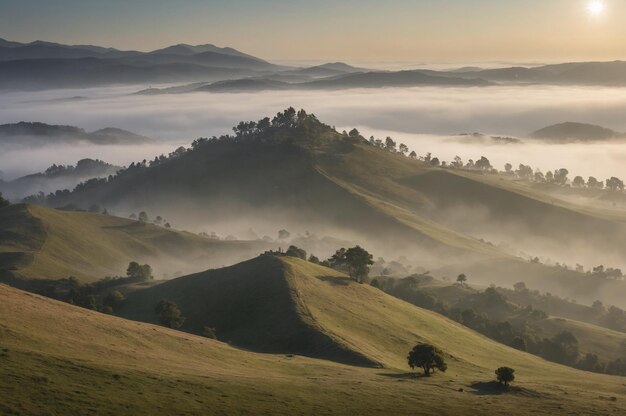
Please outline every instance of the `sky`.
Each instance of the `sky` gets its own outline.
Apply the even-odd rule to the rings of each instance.
[[[605,10],[597,16],[589,12],[590,0],[385,0],[225,0],[0,0],[0,38],[25,42],[39,39],[68,44],[94,44],[124,49],[151,50],[177,43],[201,44],[206,43],[232,47],[270,60],[287,61],[342,60],[352,62],[501,62],[540,63],[577,60],[609,60],[626,59],[626,0],[601,0]]]

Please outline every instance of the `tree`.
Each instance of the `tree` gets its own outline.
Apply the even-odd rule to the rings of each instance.
[[[360,132],[355,128],[353,128],[348,134],[349,137],[354,138],[358,138],[360,136]]]
[[[127,276],[130,278],[134,278],[142,280],[149,280],[153,279],[152,270],[151,266],[147,265],[148,264],[140,265],[136,261],[131,261],[127,269]]]
[[[212,339],[217,339],[216,331],[215,328],[204,326],[204,327],[202,331],[202,336]]]
[[[436,369],[444,372],[448,369],[442,351],[430,344],[419,343],[410,351],[407,358],[408,360],[408,364],[411,369],[422,368],[426,376],[429,376]]]
[[[155,306],[155,312],[161,325],[171,328],[175,329],[181,327],[185,320],[181,312],[176,304],[172,302],[166,300],[162,300]]]
[[[525,283],[523,282],[517,282],[519,283],[515,283],[513,287],[514,287],[515,291],[520,292],[526,292],[528,289]]]
[[[399,152],[404,155],[409,152],[409,148],[403,143],[402,142],[399,146]]]
[[[104,298],[103,305],[106,307],[110,307],[112,311],[117,311],[126,299],[122,293],[118,291],[112,291]]]
[[[582,176],[577,176],[573,179],[572,184],[573,186],[577,188],[584,188],[585,186],[585,181]]]
[[[509,367],[501,367],[494,371],[498,379],[497,380],[498,382],[506,387],[508,387],[510,382],[513,382],[515,378],[515,370]]]
[[[562,168],[555,171],[553,177],[554,182],[559,185],[563,186],[567,183],[569,171],[564,168]]]
[[[410,155],[409,153],[409,158],[412,159],[416,159],[417,157],[417,155],[415,151],[411,151]]]
[[[290,245],[288,249],[285,254],[287,256],[299,258],[305,260],[306,260],[307,256],[307,255],[306,251],[294,245]]]
[[[387,137],[385,141],[385,149],[391,152],[396,152],[396,143],[391,137]]]
[[[320,259],[316,256],[312,254],[309,257],[308,261],[315,264],[320,264]]]
[[[588,188],[595,189],[602,189],[604,186],[603,182],[597,180],[595,177],[591,176],[590,176],[587,181],[587,184]]]
[[[9,201],[3,198],[1,191],[0,193],[0,208],[2,208],[6,207],[10,205]]]
[[[623,191],[625,186],[623,181],[616,177],[610,177],[612,178],[606,180],[606,189],[613,191]]]
[[[463,168],[464,166],[464,164],[461,158],[457,155],[458,156],[455,156],[453,161],[451,163],[452,167],[457,168]]]
[[[148,218],[149,220],[147,213],[145,211],[141,211],[138,216],[138,220],[142,222],[148,222]]]
[[[518,170],[515,172],[519,178],[528,180],[532,178],[533,176],[533,171],[531,167],[531,166],[520,164]]]
[[[467,281],[468,280],[466,275],[462,273],[457,276],[457,282],[462,285],[466,283]]]
[[[493,168],[490,162],[486,157],[482,156],[481,156],[480,160],[476,161],[474,165],[475,168],[478,169],[485,171],[491,170]]]
[[[505,171],[507,174],[511,174],[514,172],[512,171],[513,167],[512,165],[513,164],[507,163],[504,165]]]
[[[370,270],[369,266],[374,264],[372,255],[364,249],[357,245],[356,247],[350,248],[345,252],[345,259],[350,277],[360,283],[362,283],[367,277]]]

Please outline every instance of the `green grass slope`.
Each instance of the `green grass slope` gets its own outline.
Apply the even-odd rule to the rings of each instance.
[[[0,285],[0,413],[10,415],[22,414],[33,415],[70,414],[74,415],[239,414],[310,415],[316,414],[361,415],[471,415],[524,414],[619,415],[626,410],[622,379],[586,373],[547,363],[522,353],[510,351],[461,328],[455,328],[436,316],[423,316],[423,320],[443,326],[443,331],[430,334],[432,324],[421,327],[420,336],[435,342],[445,333],[447,343],[441,347],[462,355],[449,357],[449,372],[428,378],[415,378],[408,375],[404,363],[400,368],[380,369],[348,366],[331,362],[295,356],[261,354],[237,350],[223,343],[168,329],[100,314]],[[517,369],[516,390],[505,394],[495,394],[475,383],[493,380],[493,367],[500,365],[501,357]],[[463,361],[469,357],[476,360],[475,366]],[[462,336],[458,342],[447,337]],[[394,347],[386,356],[396,354]],[[415,317],[414,310],[408,321]]]
[[[232,267],[179,278],[155,287],[137,291],[130,295],[122,316],[154,323],[154,307],[159,300],[166,299],[176,302],[187,319],[181,330],[194,332],[205,326],[215,327],[220,339],[256,351],[302,354],[351,364],[376,365],[388,368],[404,369],[407,351],[418,341],[431,343],[445,349],[459,374],[490,374],[493,366],[502,363],[538,373],[545,367],[547,373],[556,375],[573,370],[548,363],[536,357],[517,351],[495,342],[435,313],[421,309],[388,295],[368,285],[357,284],[340,273],[296,258],[264,256]],[[364,357],[366,361],[355,361],[353,357]],[[326,343],[315,342],[322,338]],[[346,355],[347,350],[354,355]]]
[[[595,325],[583,322],[557,317],[551,317],[534,323],[530,326],[537,330],[544,336],[551,337],[563,331],[570,331],[578,340],[581,354],[592,353],[599,356],[601,363],[626,357],[626,333],[615,331]]]
[[[82,212],[61,211],[33,205],[20,204],[0,209],[0,269],[19,278],[40,279],[57,279],[74,276],[84,281],[90,281],[113,275],[124,275],[126,266],[133,260],[151,264],[156,273],[189,272],[200,267],[218,266],[242,260],[267,248],[268,244],[257,242],[219,241],[208,240],[190,233],[177,231],[118,217]]]

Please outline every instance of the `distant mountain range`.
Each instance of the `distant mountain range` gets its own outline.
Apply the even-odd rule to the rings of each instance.
[[[152,139],[124,130],[116,128],[105,128],[92,132],[88,132],[81,128],[73,126],[57,125],[53,125],[37,122],[19,122],[17,123],[0,125],[0,148],[5,147],[25,147],[35,145],[57,144],[60,143],[83,142],[100,145],[108,145],[117,144],[126,145],[150,143]]]
[[[430,86],[460,86],[473,87],[495,85],[487,81],[479,79],[466,79],[459,77],[443,77],[426,74],[419,71],[378,72],[358,72],[352,71],[350,72],[305,82],[287,82],[266,77],[219,81],[211,83],[160,89],[151,88],[139,92],[143,94],[201,92],[248,92],[272,90],[300,90],[315,89],[334,90],[356,88],[376,88],[399,87]]]
[[[567,122],[549,126],[536,131],[530,134],[530,138],[562,142],[582,142],[601,141],[621,139],[626,139],[626,134],[617,132],[613,130],[597,125],[572,122]]]
[[[60,88],[79,88],[117,84],[202,83],[198,88],[202,91],[224,92],[229,91],[250,91],[292,89],[325,89],[403,87],[424,85],[459,86],[487,86],[495,83],[518,84],[584,85],[626,86],[626,61],[568,63],[535,67],[515,67],[492,69],[466,67],[450,71],[439,71],[424,69],[405,71],[375,71],[336,62],[302,68],[277,65],[229,47],[219,47],[211,44],[197,45],[179,44],[148,52],[121,50],[90,45],[66,45],[42,41],[23,43],[0,39],[0,89],[29,90]],[[232,82],[210,85],[224,81]],[[153,89],[150,93],[160,92]]]

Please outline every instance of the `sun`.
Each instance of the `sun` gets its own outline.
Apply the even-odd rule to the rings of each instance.
[[[605,13],[606,7],[604,1],[600,0],[593,0],[588,3],[587,8],[588,13],[593,16],[600,16]]]

